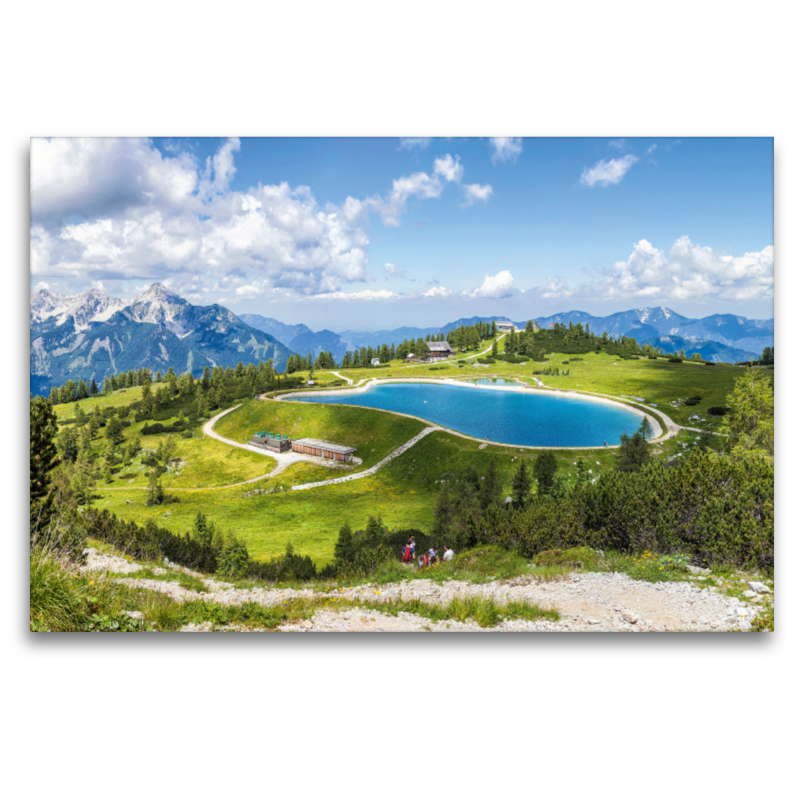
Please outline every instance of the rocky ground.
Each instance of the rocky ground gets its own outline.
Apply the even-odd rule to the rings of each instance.
[[[378,586],[366,585],[326,592],[310,589],[237,589],[233,584],[220,582],[167,562],[155,574],[182,571],[201,580],[208,590],[203,592],[188,590],[175,581],[119,577],[119,583],[164,593],[177,601],[202,600],[231,606],[252,602],[268,606],[299,599],[344,599],[371,603],[415,600],[443,606],[453,599],[475,596],[491,598],[500,604],[516,599],[559,611],[561,620],[507,620],[492,628],[482,628],[474,622],[435,622],[404,611],[394,615],[373,610],[347,608],[318,610],[311,619],[281,626],[280,630],[304,632],[434,631],[529,632],[541,631],[644,632],[686,631],[699,632],[747,630],[759,609],[770,600],[771,591],[762,584],[751,581],[743,599],[727,596],[714,589],[698,587],[689,582],[641,582],[619,573],[575,573],[548,580],[530,575],[482,584],[451,580],[440,584],[423,578]],[[118,575],[134,573],[142,566],[126,559],[89,549],[83,571],[102,571]],[[210,625],[191,625],[184,629],[189,633],[211,630]],[[699,581],[707,571],[696,569],[693,578]]]

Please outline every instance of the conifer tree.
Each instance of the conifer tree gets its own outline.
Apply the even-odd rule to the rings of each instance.
[[[515,508],[524,508],[529,502],[531,498],[531,491],[532,481],[528,473],[525,462],[523,459],[514,477],[512,483],[512,500]]]
[[[340,529],[337,541],[335,546],[334,555],[337,560],[343,562],[348,563],[354,560],[356,550],[354,541],[352,531],[349,525],[346,522]]]
[[[36,396],[31,402],[30,407],[30,521],[32,526],[38,519],[40,527],[49,521],[52,512],[51,471],[57,465],[58,457],[55,441],[57,430],[57,419],[51,406],[41,397]]]
[[[539,495],[546,495],[551,493],[553,487],[554,477],[557,471],[557,460],[555,454],[551,451],[544,451],[537,456],[534,466],[534,476],[537,481]]]

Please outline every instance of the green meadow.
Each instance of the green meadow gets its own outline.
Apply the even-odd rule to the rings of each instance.
[[[537,453],[512,446],[489,445],[480,450],[480,443],[445,432],[432,433],[374,475],[342,484],[292,492],[291,486],[320,481],[369,468],[426,427],[423,422],[382,411],[344,406],[249,399],[215,423],[215,431],[235,441],[246,442],[256,430],[326,440],[356,447],[363,466],[330,467],[307,463],[296,463],[274,477],[232,489],[215,488],[266,475],[276,464],[269,456],[236,448],[202,435],[198,426],[192,439],[173,435],[173,463],[160,479],[170,501],[161,506],[145,506],[147,479],[141,455],[117,471],[110,483],[98,482],[95,505],[141,523],[151,519],[176,532],[187,531],[200,510],[222,529],[244,538],[252,556],[267,559],[281,554],[289,540],[298,552],[310,555],[319,566],[331,560],[339,528],[346,522],[356,529],[363,527],[369,515],[381,515],[388,527],[430,529],[440,483],[470,464],[483,475],[489,459],[494,459],[504,483],[504,493],[510,494],[512,476],[523,458],[532,466]],[[615,396],[627,401],[637,397],[680,424],[712,429],[719,419],[706,414],[709,406],[723,404],[742,368],[725,365],[710,367],[688,361],[676,365],[663,359],[621,360],[605,354],[591,353],[579,356],[552,354],[546,364],[570,371],[568,376],[541,376],[546,386]],[[533,371],[544,366],[531,361],[519,365],[500,361],[482,367],[466,361],[409,367],[397,361],[383,368],[339,370],[355,382],[365,378],[516,378],[535,386]],[[557,450],[559,471],[574,481],[576,457],[584,455],[594,473],[615,467],[616,451],[599,449],[590,451]],[[137,388],[79,401],[88,414],[95,405],[118,407],[136,401],[141,390]],[[653,456],[665,458],[696,441],[696,433],[681,431],[676,438],[653,446]],[[167,435],[140,436],[144,423],[133,422],[123,430],[126,441],[139,434],[144,450],[155,450]],[[74,416],[74,403],[55,407],[62,419]],[[703,399],[691,408],[682,401],[695,394]],[[102,431],[97,443],[98,460],[106,443]],[[697,414],[705,423],[690,422],[689,416]]]

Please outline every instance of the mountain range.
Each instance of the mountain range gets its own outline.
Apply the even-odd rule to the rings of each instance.
[[[315,332],[304,324],[287,325],[276,320],[255,314],[242,314],[239,318],[252,327],[272,336],[298,354],[307,356],[310,352],[315,358],[321,351],[330,352],[340,362],[347,350],[355,350],[355,345],[339,334],[327,329]]]
[[[164,372],[171,366],[179,373],[189,370],[198,377],[206,366],[233,367],[240,361],[246,364],[272,359],[276,370],[283,370],[292,351],[270,335],[249,326],[227,309],[219,305],[195,306],[158,283],[128,303],[108,296],[98,290],[72,296],[60,296],[43,289],[31,295],[30,328],[30,388],[33,393],[47,393],[52,385],[61,385],[68,380],[95,379],[99,384],[106,375],[144,367]]]
[[[699,319],[686,318],[666,307],[634,309],[602,317],[575,310],[548,316],[533,317],[540,327],[546,328],[556,323],[588,325],[592,332],[617,338],[624,336],[635,338],[640,345],[648,344],[669,351],[699,352],[706,360],[732,362],[746,360],[759,356],[765,347],[774,345],[774,320],[753,320],[739,316],[718,314]],[[476,317],[458,319],[440,327],[424,328],[407,327],[371,332],[350,330],[341,332],[341,336],[359,347],[384,342],[398,342],[440,332],[448,333],[451,329],[480,322],[502,321],[513,322],[518,328],[524,328],[528,320],[514,321],[507,317],[496,316]]]
[[[97,289],[71,296],[61,295],[42,289],[30,295],[30,385],[32,393],[47,393],[52,385],[62,385],[68,380],[95,379],[99,384],[107,374],[145,367],[163,372],[171,366],[178,372],[189,370],[198,377],[205,366],[233,367],[240,361],[246,364],[272,358],[276,370],[283,370],[290,355],[329,352],[339,361],[347,350],[418,338],[483,321],[509,321],[523,329],[527,321],[495,316],[462,318],[437,327],[406,327],[375,331],[313,331],[305,324],[290,325],[256,314],[236,315],[220,305],[195,306],[157,282],[130,302],[111,297]],[[733,362],[756,358],[766,346],[774,346],[774,320],[751,320],[741,316],[717,314],[699,319],[685,317],[662,307],[635,309],[600,317],[576,310],[533,319],[542,329],[557,323],[580,323],[596,334],[634,337],[639,342],[672,351],[699,352],[705,360]]]

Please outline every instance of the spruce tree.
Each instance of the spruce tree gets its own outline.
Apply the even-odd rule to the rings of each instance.
[[[110,418],[106,426],[106,436],[115,446],[121,443],[124,437],[123,432],[123,425],[119,418],[115,415]]]
[[[100,393],[98,387],[94,378],[92,378],[90,389],[90,392],[92,396],[96,396]]]
[[[30,521],[32,526],[38,519],[40,526],[46,525],[50,518],[52,511],[51,472],[58,462],[58,456],[55,441],[57,430],[57,419],[50,405],[41,397],[36,396],[31,402],[30,407]]]
[[[512,499],[514,507],[519,508],[523,508],[527,505],[531,498],[531,491],[532,481],[528,473],[524,459],[514,476],[512,483]]]
[[[346,522],[340,529],[334,552],[336,560],[346,563],[352,562],[354,560],[356,549],[351,528]]]
[[[554,477],[558,468],[556,456],[552,451],[544,451],[537,456],[534,467],[534,476],[537,481],[539,495],[545,495],[550,494],[553,488]]]

